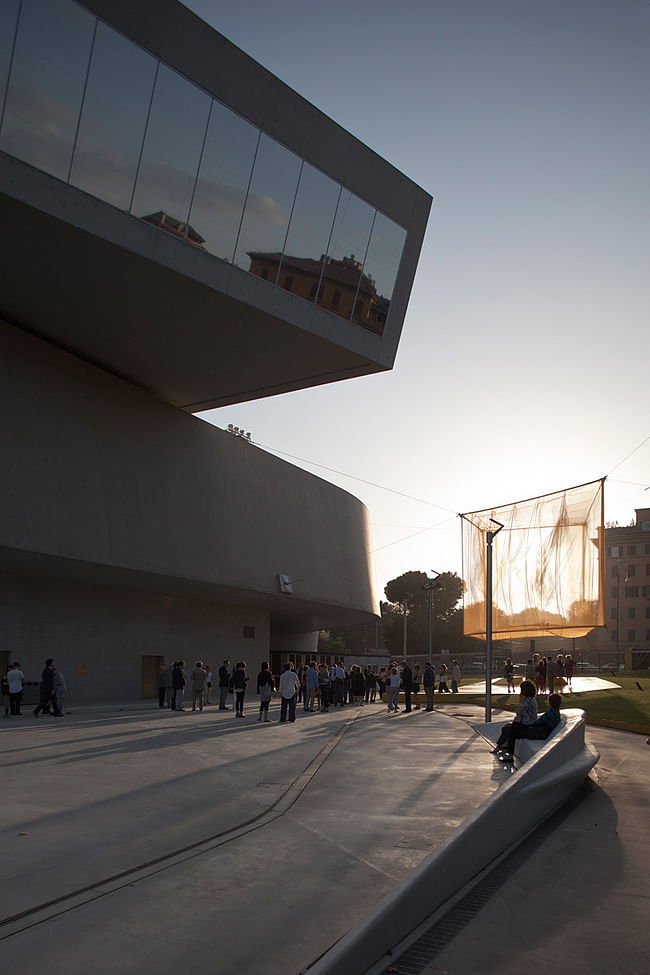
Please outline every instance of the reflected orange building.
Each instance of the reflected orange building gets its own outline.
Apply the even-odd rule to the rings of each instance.
[[[150,214],[143,217],[141,219],[175,236],[183,239],[197,246],[202,247],[206,240],[196,232],[192,226],[173,217],[163,211],[157,211],[156,213]]]
[[[341,317],[348,319],[379,335],[383,333],[390,304],[389,300],[377,294],[375,283],[372,278],[362,272],[362,264],[352,255],[339,261],[322,254],[319,260],[283,255],[278,252],[249,252],[251,273],[278,285],[304,299],[313,302]]]

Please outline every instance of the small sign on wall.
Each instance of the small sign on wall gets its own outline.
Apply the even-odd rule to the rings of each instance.
[[[80,664],[79,663],[77,673],[78,671],[78,676],[83,677],[89,676],[88,675],[88,668],[86,664]]]

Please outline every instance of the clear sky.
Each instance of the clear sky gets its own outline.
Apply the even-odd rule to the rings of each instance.
[[[435,199],[394,371],[202,414],[220,427],[232,423],[252,432],[253,441],[344,487],[367,503],[373,528],[378,592],[390,578],[410,569],[460,570],[460,524],[454,514],[546,493],[612,473],[606,488],[606,519],[629,523],[636,507],[650,507],[650,4],[645,0],[383,0],[251,0],[239,5],[219,0],[187,0],[188,7],[432,194]],[[411,496],[415,501],[315,466],[310,461]]]

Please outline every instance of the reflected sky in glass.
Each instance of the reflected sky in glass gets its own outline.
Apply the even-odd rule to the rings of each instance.
[[[301,162],[299,157],[262,132],[235,256],[235,264],[247,270],[251,267],[248,252],[283,252],[287,230],[300,174]]]
[[[0,114],[2,113],[14,36],[16,27],[19,0],[1,0],[0,5]]]
[[[203,142],[207,127],[211,99],[206,93],[164,65],[160,63],[132,209],[135,215],[142,217],[162,212],[177,221],[186,222],[198,170]]]
[[[309,164],[304,162],[285,247],[285,255],[319,261],[327,252],[338,200],[341,189],[340,185]]]
[[[106,25],[99,23],[97,31],[71,173],[70,182],[82,189],[122,209],[129,209],[156,71],[156,59]]]
[[[406,231],[381,213],[377,211],[374,223],[367,255],[364,267],[364,273],[374,281],[378,295],[390,300],[399,268],[403,248],[406,238]]]
[[[215,100],[212,105],[209,125],[190,217],[190,222],[194,230],[205,239],[204,247],[212,253],[227,261],[232,260],[260,133],[257,128]]]
[[[23,0],[17,40],[0,140],[0,148],[58,178],[67,179],[89,60],[96,18],[69,0]]]

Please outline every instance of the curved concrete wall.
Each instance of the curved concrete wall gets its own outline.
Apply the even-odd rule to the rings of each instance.
[[[497,858],[523,838],[578,788],[599,757],[599,753],[585,742],[584,711],[577,709],[564,710],[562,724],[546,742],[540,742],[535,754],[468,819],[459,830],[426,859],[363,920],[308,969],[311,975],[362,975],[379,962],[383,955],[401,942],[425,920]],[[503,722],[481,727],[481,734],[488,728],[495,741]]]
[[[47,558],[46,574],[65,577],[138,587],[146,577],[148,588],[221,601],[253,603],[293,629],[316,629],[341,615],[349,622],[365,619],[377,610],[370,556],[371,543],[366,508],[348,493],[198,419],[158,401],[145,392],[10,326],[0,326],[0,408],[4,417],[0,445],[6,461],[0,487],[0,548],[4,550],[4,566],[11,568],[11,553],[20,553],[21,572],[38,568],[38,559]],[[286,573],[294,578],[294,596],[281,594],[277,574]]]

